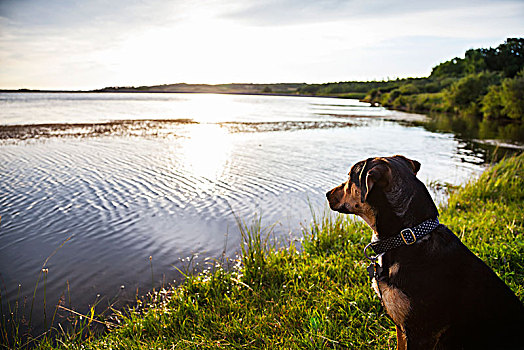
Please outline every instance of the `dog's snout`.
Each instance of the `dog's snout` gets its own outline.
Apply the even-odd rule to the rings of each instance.
[[[336,187],[326,192],[326,197],[328,200],[330,202],[338,200],[338,195],[336,193],[337,189],[339,189],[339,187]]]

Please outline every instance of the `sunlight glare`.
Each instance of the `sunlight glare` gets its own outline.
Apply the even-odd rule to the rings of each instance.
[[[187,139],[184,141],[180,150],[184,161],[180,163],[188,167],[195,177],[204,178],[212,182],[216,182],[226,172],[231,149],[231,135],[219,125],[215,124],[199,124],[191,127]]]

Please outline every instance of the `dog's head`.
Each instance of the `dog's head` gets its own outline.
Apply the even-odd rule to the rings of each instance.
[[[331,209],[342,213],[359,215],[375,230],[378,212],[389,210],[398,218],[408,218],[407,222],[419,220],[418,215],[433,217],[437,215],[435,206],[424,184],[415,177],[420,168],[420,163],[399,155],[389,157],[382,157],[370,158],[357,163],[350,169],[348,181],[327,192],[327,198]],[[419,206],[430,206],[427,210],[419,210]],[[423,215],[422,211],[428,212]]]

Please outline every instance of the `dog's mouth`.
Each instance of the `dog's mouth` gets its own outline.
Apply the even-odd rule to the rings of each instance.
[[[347,203],[342,201],[341,198],[339,190],[340,190],[340,186],[331,190],[326,193],[326,197],[327,197],[330,209],[337,212],[345,214],[352,214],[354,213],[351,209],[350,205]]]
[[[354,214],[353,211],[350,210],[349,205],[346,204],[348,203],[342,203],[340,204],[331,206],[330,204],[331,209],[340,213],[347,214]]]

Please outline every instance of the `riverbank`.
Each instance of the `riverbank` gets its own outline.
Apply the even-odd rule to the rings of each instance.
[[[505,42],[494,48],[471,49],[466,51],[463,58],[456,57],[433,67],[430,76],[421,78],[407,78],[383,81],[357,82],[345,82],[322,84],[311,84],[300,88],[299,92],[320,95],[339,95],[355,93],[362,93],[366,96],[358,99],[377,105],[406,112],[427,113],[433,112],[479,117],[471,121],[478,123],[482,120],[504,120],[508,122],[521,123],[524,119],[524,58],[524,38],[508,38]]]
[[[40,341],[38,347],[43,349],[52,348],[128,349],[175,348],[180,349],[197,348],[298,348],[302,349],[335,348],[376,349],[395,348],[395,331],[392,322],[386,317],[377,297],[373,294],[365,269],[367,262],[361,253],[372,233],[366,225],[347,216],[333,216],[325,214],[316,218],[310,227],[304,229],[304,237],[302,243],[288,242],[284,249],[272,240],[271,231],[260,227],[260,221],[255,220],[249,225],[243,224],[242,264],[239,258],[228,268],[226,261],[215,261],[209,272],[196,276],[188,274],[185,282],[179,287],[159,291],[144,299],[137,301],[138,306],[109,319],[84,318],[77,323],[84,325],[69,333],[58,330]],[[440,221],[454,231],[470,249],[487,263],[507,283],[520,299],[524,301],[524,243],[519,238],[523,231],[524,221],[524,153],[500,162],[466,185],[452,193],[446,206],[440,207]],[[110,331],[103,335],[89,334],[87,323],[105,322]]]

